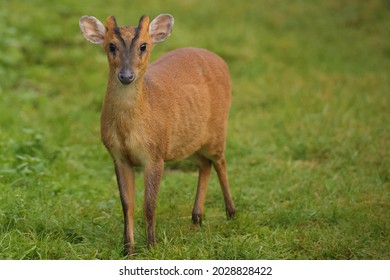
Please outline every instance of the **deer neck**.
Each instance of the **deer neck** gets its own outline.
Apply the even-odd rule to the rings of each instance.
[[[108,84],[104,103],[104,107],[108,106],[112,107],[106,109],[110,109],[112,115],[116,115],[120,113],[131,114],[135,113],[140,110],[144,109],[146,103],[145,101],[146,97],[144,93],[144,89],[146,88],[145,83],[143,76],[139,78],[129,85],[122,85],[117,79],[114,75],[110,75],[110,78]]]

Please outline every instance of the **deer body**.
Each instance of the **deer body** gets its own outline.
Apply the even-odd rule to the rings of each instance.
[[[114,158],[119,158],[123,155],[134,165],[144,165],[151,160],[150,156],[159,157],[166,161],[183,159],[197,153],[210,157],[217,157],[223,154],[225,139],[227,119],[230,102],[230,87],[228,70],[224,61],[209,51],[191,48],[186,48],[172,51],[150,65],[143,80],[138,81],[143,90],[135,93],[136,88],[128,88],[112,90],[115,85],[109,84],[103,107],[101,118],[101,129],[103,142]],[[192,71],[188,70],[196,64],[202,65]]]
[[[146,222],[148,245],[155,243],[155,216],[156,200],[164,167],[164,162],[183,159],[192,156],[199,161],[199,174],[198,189],[193,210],[192,218],[194,224],[201,224],[202,220],[204,202],[212,164],[215,168],[223,191],[228,216],[232,217],[235,212],[228,185],[224,153],[228,115],[230,104],[230,78],[227,65],[220,57],[207,50],[194,48],[183,48],[169,52],[148,66],[151,45],[164,40],[169,36],[173,23],[173,18],[169,15],[160,15],[150,23],[147,17],[141,17],[138,27],[117,27],[115,19],[109,16],[105,27],[93,17],[83,17],[80,21],[80,26],[85,36],[90,42],[101,44],[106,49],[110,67],[109,78],[101,115],[101,135],[103,143],[113,158],[123,208],[125,225],[124,240],[128,253],[134,253],[133,221],[134,205],[134,176],[133,167],[139,165],[144,166],[144,180],[145,184],[144,211]]]

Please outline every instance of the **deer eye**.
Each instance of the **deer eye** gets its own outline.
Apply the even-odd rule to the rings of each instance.
[[[111,44],[110,42],[109,47],[110,52],[115,53],[116,49],[116,45],[112,43]]]
[[[141,52],[144,52],[146,49],[146,43],[142,43],[144,44],[141,44],[140,49]]]

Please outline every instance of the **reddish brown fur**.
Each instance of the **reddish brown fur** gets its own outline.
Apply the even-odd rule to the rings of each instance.
[[[207,50],[194,48],[184,48],[169,52],[148,66],[152,44],[152,38],[148,31],[150,21],[146,16],[141,19],[138,27],[122,27],[118,29],[114,18],[108,17],[102,46],[106,50],[110,68],[108,83],[101,116],[101,133],[103,142],[113,158],[123,207],[125,223],[125,245],[131,254],[134,250],[133,224],[134,202],[134,179],[133,166],[140,165],[144,166],[145,185],[144,210],[147,226],[148,245],[155,243],[155,217],[156,199],[165,161],[179,160],[192,156],[199,160],[199,175],[198,188],[193,211],[193,224],[201,224],[208,181],[212,164],[216,169],[223,192],[228,216],[232,217],[236,211],[229,191],[224,154],[227,124],[231,93],[229,72],[226,63],[218,56]],[[135,80],[128,85],[123,85],[118,79],[118,75],[126,67],[135,74]],[[139,51],[141,43],[148,44],[145,53]],[[110,44],[115,44],[118,50],[114,55],[110,50]],[[132,41],[138,31],[138,40]],[[124,46],[118,34],[123,38],[126,46]],[[130,52],[127,46],[131,46]]]

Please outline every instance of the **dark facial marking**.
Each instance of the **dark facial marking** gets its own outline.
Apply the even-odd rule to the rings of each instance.
[[[140,29],[141,29],[139,25],[136,29],[135,27],[135,35],[131,42],[130,48],[132,49],[134,46],[139,37],[140,33]]]
[[[116,26],[115,25],[114,32],[116,36],[121,42],[123,45],[124,46],[126,46],[125,41],[122,36],[120,32],[120,29]]]
[[[134,36],[131,41],[129,48],[131,53],[133,49],[134,50],[141,51],[142,54],[146,49],[146,45],[144,42],[141,47],[136,47],[137,42],[140,36],[141,30],[141,23],[144,19],[145,16],[142,16],[140,19],[138,26],[134,28]],[[125,48],[126,50],[126,42],[124,38],[122,36],[120,28],[117,25],[115,18],[114,17],[115,26],[113,30],[116,38],[118,39]],[[115,56],[115,51],[111,50],[111,46],[110,45],[110,50]],[[127,52],[124,53],[127,54]]]

